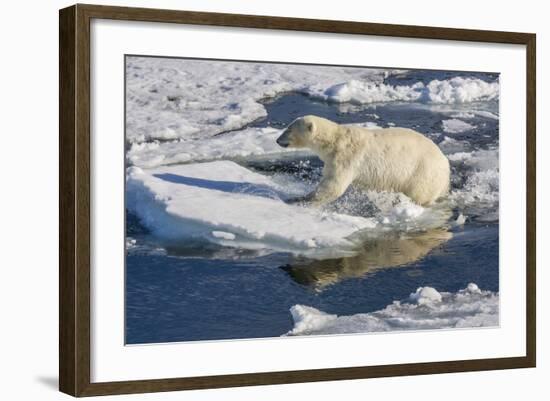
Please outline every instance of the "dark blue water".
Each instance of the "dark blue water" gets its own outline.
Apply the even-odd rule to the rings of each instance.
[[[130,344],[267,337],[280,336],[294,327],[288,308],[296,304],[308,305],[329,313],[348,315],[380,310],[395,300],[405,299],[420,286],[431,286],[440,291],[456,292],[474,281],[481,289],[499,291],[499,222],[484,223],[473,216],[463,227],[433,229],[403,237],[398,234],[367,241],[359,254],[351,258],[316,261],[281,253],[258,257],[251,252],[232,252],[220,257],[220,249],[215,246],[199,249],[189,246],[158,244],[134,215],[127,214],[127,235],[136,240],[137,247],[128,252],[126,260],[126,342]],[[351,107],[315,101],[300,94],[290,93],[265,103],[269,116],[253,125],[283,127],[297,117],[306,114],[315,114],[343,123],[372,121],[383,127],[390,123],[423,131],[436,142],[442,141],[441,120],[447,117],[422,104],[391,104],[362,107]],[[476,150],[498,145],[498,121],[479,118],[468,121],[479,127],[474,131],[453,135],[455,139],[468,141]],[[262,172],[291,171],[297,167],[285,160],[250,161],[247,166]],[[423,80],[448,78],[435,72],[418,71],[414,77],[392,78],[404,81],[391,84],[408,84]],[[461,185],[460,171],[453,171],[455,187]],[[477,78],[493,81],[498,76],[477,74]],[[487,111],[499,106],[483,105]],[[321,161],[313,160],[312,171]]]
[[[380,310],[395,300],[404,299],[419,286],[431,286],[441,291],[455,292],[473,281],[482,289],[498,291],[498,225],[456,231],[453,239],[420,260],[402,267],[381,269],[357,278],[345,278],[320,290],[315,288],[314,278],[316,266],[299,266],[293,272],[288,255],[273,255],[268,257],[239,261],[143,255],[132,255],[127,257],[126,338],[128,344],[176,341],[229,339],[279,336],[294,327],[288,308],[296,304],[305,304],[327,312],[345,315]],[[308,268],[310,276],[300,274],[300,269]],[[331,271],[325,266],[320,266],[325,274]]]

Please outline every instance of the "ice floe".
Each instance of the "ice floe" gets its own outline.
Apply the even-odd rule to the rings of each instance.
[[[364,104],[397,101],[413,102],[417,101],[434,104],[450,104],[486,101],[499,98],[499,82],[489,83],[479,79],[457,77],[446,80],[434,80],[426,84],[419,82],[409,85],[395,86],[384,83],[386,77],[403,71],[365,68],[282,64],[160,58],[132,56],[126,58],[126,139],[129,143],[210,137],[223,132],[242,129],[252,122],[267,115],[262,101],[287,92],[299,92],[305,95],[334,102]]]
[[[347,102],[361,104],[389,102],[412,102],[417,101],[438,104],[458,104],[492,100],[499,97],[499,82],[490,83],[474,78],[455,77],[447,80],[433,80],[426,85],[420,82],[410,85],[393,86],[387,84],[362,80],[353,80],[331,86],[321,93],[311,93],[311,95],[329,101],[342,103]]]
[[[126,140],[131,143],[149,141],[154,139],[167,140],[186,138],[208,137],[225,131],[240,129],[256,119],[266,116],[266,111],[261,101],[289,91],[296,91],[308,94],[316,94],[338,83],[359,79],[369,82],[381,83],[391,70],[343,67],[339,68],[323,66],[203,60],[195,59],[157,58],[132,56],[126,58],[126,80],[127,101]]]
[[[464,103],[495,100],[499,95],[499,81],[490,83],[480,79],[472,78],[455,77],[447,80],[433,80],[427,85],[428,95],[431,102],[436,103]]]
[[[193,239],[207,241],[231,247],[239,247],[247,249],[269,249],[315,255],[325,252],[349,252],[354,243],[348,237],[359,230],[376,227],[377,222],[373,219],[345,215],[286,204],[281,200],[288,196],[285,188],[278,185],[269,177],[253,172],[230,161],[214,162],[162,167],[146,170],[135,167],[129,168],[127,174],[127,208],[138,216],[143,224],[159,237],[169,240]]]
[[[228,159],[243,158],[253,156],[277,154],[293,152],[302,154],[307,152],[283,148],[275,142],[280,133],[279,129],[269,128],[250,128],[221,135],[202,139],[190,139],[171,142],[159,142],[135,143],[130,146],[126,156],[129,163],[136,166],[145,168],[180,163],[197,162],[213,160],[224,158]]]
[[[444,120],[441,122],[443,131],[447,133],[455,134],[473,130],[476,126],[466,122],[459,119],[454,118],[452,119]]]
[[[478,117],[480,117],[493,120],[498,120],[499,116],[489,111],[483,110],[471,110],[467,111],[464,111],[452,114],[451,115],[452,118],[465,119],[472,119]]]
[[[467,141],[463,141],[457,140],[453,138],[445,136],[441,142],[440,141],[438,145],[444,154],[449,154],[459,152],[463,152],[469,149],[471,146]]]
[[[455,206],[467,214],[473,213],[488,221],[493,221],[498,220],[499,192],[499,153],[498,149],[489,149],[467,152],[460,152],[452,153],[447,156],[451,164],[462,177],[463,181],[460,187],[453,189],[449,195],[449,200]]]
[[[411,86],[393,86],[374,82],[353,80],[348,82],[335,85],[324,91],[324,93],[317,96],[325,100],[342,103],[349,102],[361,104],[385,102],[398,101],[417,101],[422,95],[421,91],[424,87],[423,83],[418,83]]]
[[[294,323],[294,328],[285,335],[295,335],[359,333],[452,328],[479,327],[499,326],[499,294],[494,292],[480,290],[476,284],[470,283],[467,287],[454,293],[440,292],[430,287],[421,287],[411,294],[408,300],[394,302],[381,310],[347,316],[339,316],[326,313],[310,306],[300,305],[294,305],[290,310]]]

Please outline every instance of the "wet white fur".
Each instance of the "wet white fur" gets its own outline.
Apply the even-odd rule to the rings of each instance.
[[[317,188],[304,199],[316,204],[323,204],[334,200],[341,196],[352,183],[359,188],[380,191],[402,192],[420,205],[430,204],[448,193],[450,181],[450,171],[449,162],[438,147],[429,139],[416,131],[404,128],[370,129],[359,127],[341,125],[317,116],[306,116],[297,119],[289,125],[277,141],[280,145],[297,148],[306,147],[315,152],[324,162],[322,178]]]

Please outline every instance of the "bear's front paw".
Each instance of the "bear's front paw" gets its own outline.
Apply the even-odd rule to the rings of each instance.
[[[285,203],[290,204],[294,204],[305,203],[306,201],[306,197],[301,196],[301,197],[290,198],[285,200]]]
[[[307,205],[309,207],[314,206],[319,206],[323,204],[323,202],[322,202],[317,198],[315,193],[311,193],[309,194],[304,196],[286,199],[285,202],[288,204],[298,204],[302,206],[306,206]]]

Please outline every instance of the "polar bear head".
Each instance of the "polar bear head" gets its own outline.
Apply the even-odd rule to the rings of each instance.
[[[321,140],[321,136],[330,131],[330,126],[336,124],[324,118],[311,115],[307,115],[296,119],[286,128],[276,141],[281,147],[298,148],[306,148],[315,149]]]

